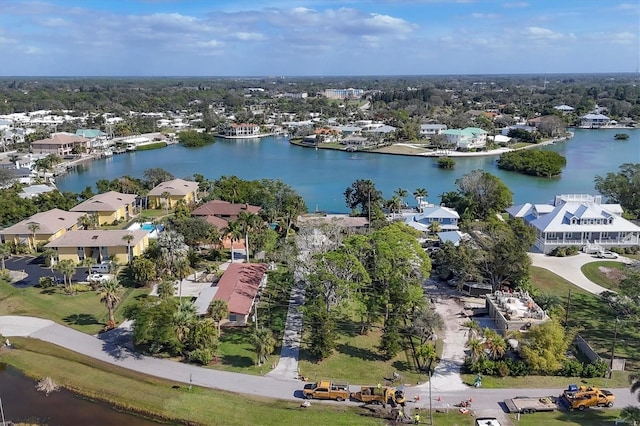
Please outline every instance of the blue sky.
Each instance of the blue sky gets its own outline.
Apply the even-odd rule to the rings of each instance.
[[[244,0],[0,0],[0,75],[9,76],[263,76],[478,74],[636,72],[640,61],[640,1],[634,0]]]

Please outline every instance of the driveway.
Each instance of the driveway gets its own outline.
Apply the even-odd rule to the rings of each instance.
[[[46,276],[50,277],[53,276],[61,282],[63,278],[62,274],[56,271],[52,271],[47,267],[45,265],[42,259],[32,256],[14,256],[4,262],[7,269],[15,271],[23,271],[28,275],[12,284],[16,287],[32,287],[38,285],[40,278]],[[87,268],[77,268],[75,273],[72,278],[73,282],[85,281],[87,276]]]
[[[615,261],[623,263],[632,263],[631,259],[621,256],[617,259],[598,259],[595,255],[583,253],[574,256],[562,257],[558,257],[550,256],[538,253],[529,253],[530,257],[532,261],[532,265],[546,269],[558,275],[577,286],[593,294],[599,294],[604,291],[611,291],[594,283],[588,279],[581,271],[581,267],[588,263],[605,260],[610,261]]]

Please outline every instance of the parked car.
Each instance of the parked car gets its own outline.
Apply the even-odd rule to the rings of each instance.
[[[94,282],[99,283],[113,278],[113,275],[109,274],[90,274],[87,279],[90,282]]]
[[[614,252],[604,250],[597,253],[596,252],[596,257],[606,259],[616,259],[618,258],[618,254]]]

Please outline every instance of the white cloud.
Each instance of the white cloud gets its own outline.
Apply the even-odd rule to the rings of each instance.
[[[255,32],[237,32],[232,34],[231,33],[231,38],[244,41],[260,41],[265,40],[266,37],[263,34]]]
[[[525,29],[524,32],[525,37],[532,39],[542,40],[546,39],[547,40],[556,40],[561,39],[565,36],[561,33],[558,33],[546,28],[534,26],[530,26]]]
[[[24,50],[25,53],[29,55],[38,55],[44,53],[43,49],[40,48],[35,46],[26,46],[26,47]]]
[[[491,13],[472,13],[471,16],[476,19],[496,19],[500,17],[500,15],[499,14]]]

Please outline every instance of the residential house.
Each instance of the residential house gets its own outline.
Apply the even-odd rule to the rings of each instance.
[[[228,317],[224,325],[229,326],[246,326],[253,311],[257,296],[266,284],[267,278],[267,264],[260,264],[232,263],[228,267],[217,284],[217,290],[212,300],[222,300],[226,302],[228,307],[229,313]]]
[[[361,133],[364,135],[376,137],[380,138],[384,138],[396,131],[396,127],[391,126],[387,125],[372,125],[366,127],[362,129]]]
[[[445,135],[449,144],[454,145],[459,149],[466,150],[485,147],[487,140],[487,132],[482,129],[474,127],[468,127],[464,129],[450,129],[442,131],[441,134]]]
[[[349,88],[347,89],[325,89],[321,94],[326,97],[330,99],[357,99],[361,98],[364,94],[364,89],[357,89]]]
[[[161,183],[148,192],[148,205],[157,208],[161,208],[167,204],[167,208],[173,208],[179,201],[183,201],[187,204],[198,202],[198,183],[194,181],[188,181],[181,179],[176,179]],[[164,199],[165,193],[168,194],[168,198]]]
[[[98,194],[73,207],[70,211],[77,212],[83,212],[89,214],[96,215],[97,219],[98,225],[106,225],[125,220],[130,220],[134,215],[134,210],[137,194],[125,194],[113,191],[109,192]]]
[[[36,185],[32,185],[23,187],[22,190],[19,194],[20,198],[27,199],[31,199],[40,195],[50,192],[57,191],[56,187],[43,184],[38,184]]]
[[[90,151],[90,139],[70,133],[64,132],[60,132],[58,133],[54,133],[48,138],[42,140],[38,140],[31,143],[31,149],[34,154],[54,154],[61,157],[80,151]]]
[[[505,127],[506,128],[501,129],[501,135],[505,136],[509,136],[509,132],[512,130],[524,130],[530,133],[535,132],[537,129],[533,126],[529,126],[521,124],[515,124],[517,125],[513,125]]]
[[[147,248],[149,244],[148,232],[143,230],[130,231],[126,230],[72,230],[45,245],[46,248],[50,248],[56,251],[55,261],[70,260],[77,264],[87,258],[94,258],[97,264],[110,258],[121,264],[128,263],[133,257],[141,255]]]
[[[403,216],[407,225],[424,232],[431,232],[431,224],[434,222],[438,223],[441,231],[454,231],[458,230],[458,222],[460,218],[458,213],[454,210],[450,208],[442,206],[431,206],[423,208],[421,213]]]
[[[430,137],[432,136],[441,134],[443,131],[447,130],[447,126],[443,124],[421,124],[420,127],[420,135],[423,137]]]
[[[595,244],[604,248],[637,246],[640,242],[640,227],[622,217],[622,207],[618,204],[603,204],[600,195],[575,194],[557,195],[551,204],[535,204],[527,203],[511,207],[507,211],[511,217],[521,218],[536,231],[535,250],[545,253],[551,252],[554,248],[562,246],[576,246],[583,247]]]
[[[564,104],[563,105],[555,106],[553,108],[563,113],[564,114],[568,114],[574,111],[574,108],[568,105]]]
[[[201,217],[208,223],[216,227],[218,230],[222,230],[228,226],[228,222],[237,220],[239,215],[242,211],[254,214],[259,214],[261,208],[257,206],[249,205],[245,203],[241,204],[236,204],[220,200],[212,200],[192,210],[191,215],[195,217]],[[245,246],[244,238],[240,241],[234,242],[234,249],[243,249]],[[222,241],[222,246],[226,248],[231,248],[231,240],[225,236]]]
[[[260,135],[260,126],[256,124],[248,123],[231,123],[222,130],[221,135],[229,137],[254,137]]]
[[[70,212],[55,208],[44,212],[38,213],[26,219],[0,231],[0,238],[3,242],[17,244],[15,245],[38,246],[50,242],[70,231],[76,230],[78,226],[78,219],[86,214],[79,212]]]
[[[611,122],[610,118],[600,113],[589,113],[580,117],[580,128],[587,128],[594,129],[606,126]]]
[[[75,133],[78,136],[89,139],[89,144],[92,150],[99,149],[103,149],[107,147],[107,134],[98,129],[77,129]]]

